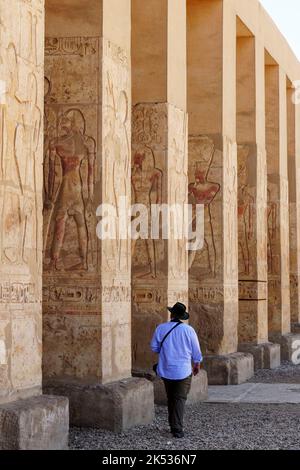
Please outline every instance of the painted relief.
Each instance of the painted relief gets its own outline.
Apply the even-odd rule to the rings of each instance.
[[[255,250],[255,245],[253,248],[253,242],[255,242],[255,188],[251,187],[250,182],[250,177],[249,172],[251,171],[250,154],[250,147],[247,145],[240,145],[238,148],[238,226],[239,236],[238,240],[239,248],[239,277],[250,276],[253,272],[254,266],[252,266],[253,261],[255,264],[256,255],[253,249]]]
[[[189,161],[190,171],[189,169],[190,181],[188,189],[189,193],[189,202],[193,204],[200,204],[204,205],[204,247],[200,252],[189,252],[189,268],[197,269],[199,278],[215,278],[217,273],[217,259],[218,255],[217,240],[217,225],[215,220],[218,212],[217,205],[221,189],[220,180],[220,171],[219,169],[221,152],[216,147],[212,138],[205,136],[190,136],[189,145],[189,153],[190,157]]]
[[[99,44],[96,38],[46,38],[45,112],[44,165],[44,267],[48,272],[65,271],[91,272],[96,270],[97,253],[94,187],[96,179],[96,156],[98,137],[98,116]],[[76,70],[82,73],[82,82],[73,79]],[[91,101],[90,106],[86,104],[85,100]],[[82,96],[83,87],[86,95]]]
[[[41,340],[40,336],[41,302],[41,232],[42,228],[41,209],[42,180],[41,176],[42,156],[42,75],[41,60],[43,49],[37,35],[42,30],[43,20],[43,4],[37,0],[13,0],[9,2],[1,0],[0,5],[0,218],[0,315],[6,327],[4,336],[0,333],[6,363],[1,370],[3,377],[0,381],[1,396],[5,396],[6,391],[12,398],[16,388],[21,398],[24,390],[41,386]],[[24,44],[25,31],[29,34],[28,41]]]
[[[130,185],[131,135],[131,112],[129,92],[130,88],[129,73],[129,59],[123,50],[109,41],[104,39],[103,46],[103,114],[102,118],[103,132],[103,142],[102,146],[103,160],[102,178],[103,182],[103,202],[110,204],[117,209],[116,213],[118,217],[120,206],[120,197],[124,200],[129,211],[131,190]],[[121,221],[116,217],[115,226],[116,240],[105,240],[103,246],[105,250],[105,258],[106,268],[112,273],[129,273],[130,267],[130,239],[124,240],[120,237]]]
[[[151,204],[161,204],[163,201],[164,178],[163,177],[164,159],[166,155],[167,147],[167,135],[166,131],[167,119],[167,110],[166,105],[136,105],[133,110],[133,135],[132,174],[131,178],[132,182],[132,203],[145,205],[149,214],[151,214]],[[160,240],[153,240],[149,235],[148,239],[142,240],[132,241],[133,270],[135,279],[143,279],[145,278],[156,279],[164,273],[165,269],[162,265],[164,261],[164,242]],[[149,215],[148,220],[148,234],[151,234],[151,219]]]

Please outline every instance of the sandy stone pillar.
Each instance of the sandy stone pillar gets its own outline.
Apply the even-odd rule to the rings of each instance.
[[[288,152],[287,127],[287,97],[286,76],[281,67],[276,64],[270,55],[266,53],[265,81],[266,95],[266,137],[268,180],[268,298],[269,338],[281,344],[281,358],[288,360],[293,352],[293,342],[295,338],[291,333],[290,290],[290,260],[289,237],[289,196],[287,156]]]
[[[189,300],[192,317],[191,321],[199,334],[206,359],[205,364],[208,371],[209,383],[214,384],[240,383],[253,375],[253,358],[251,354],[237,353],[238,339],[238,243],[237,212],[237,155],[236,132],[236,16],[229,1],[188,0],[188,101],[189,123],[189,197],[191,202],[204,204],[205,217],[203,249],[189,255]]]
[[[71,422],[78,425],[95,425],[115,430],[119,430],[151,421],[153,414],[153,386],[146,381],[131,378],[131,256],[129,232],[131,193],[130,169],[131,155],[131,4],[130,0],[58,0],[46,0],[45,92],[44,211],[44,373],[47,389],[70,397]],[[129,411],[134,402],[135,414]]]
[[[0,449],[62,449],[68,446],[68,404],[65,398],[41,396],[42,328],[41,305],[42,283],[42,164],[43,75],[44,7],[43,1],[35,0],[29,3],[17,0],[8,1],[0,0],[0,227]]]
[[[238,151],[237,155],[238,163],[238,230],[239,276],[239,351],[250,352],[254,355],[255,368],[274,368],[280,364],[280,346],[268,343],[268,304],[267,281],[267,172],[265,142],[265,99],[264,76],[264,47],[257,38],[253,37],[242,22],[238,19],[237,26],[237,132]]]
[[[299,263],[300,259],[299,244],[300,240],[299,235],[299,205],[297,202],[297,194],[299,183],[297,176],[298,172],[296,145],[296,118],[295,91],[291,82],[287,79],[287,124],[288,146],[288,169],[289,191],[289,207],[290,233],[290,288],[291,310],[291,321],[293,329],[298,329],[300,321],[299,286]]]
[[[187,123],[186,100],[186,2],[182,0],[151,0],[144,2],[132,0],[132,76],[133,98],[132,139],[132,202],[138,204],[143,204],[151,217],[151,204],[164,204],[166,208],[176,204],[180,207],[187,202]],[[135,369],[148,370],[157,358],[150,351],[150,341],[156,325],[168,319],[167,306],[179,301],[188,304],[187,259],[186,242],[184,238],[176,240],[172,236],[167,239],[140,239],[132,243],[133,334],[133,365]],[[151,225],[149,220],[148,231],[150,235]]]

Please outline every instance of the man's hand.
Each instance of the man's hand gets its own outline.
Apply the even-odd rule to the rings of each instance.
[[[199,363],[195,364],[193,366],[193,375],[195,376],[199,373],[201,366],[201,364]]]

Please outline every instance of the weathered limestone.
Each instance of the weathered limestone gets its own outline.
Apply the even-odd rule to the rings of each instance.
[[[192,378],[192,382],[190,392],[189,392],[186,404],[189,405],[195,404],[207,400],[208,396],[208,385],[207,374],[205,370],[201,370],[197,376]],[[156,377],[154,381],[154,388],[155,404],[163,406],[167,406],[167,398],[164,384],[162,380]]]
[[[132,162],[132,203],[146,205],[149,215],[151,204],[176,204],[181,208],[187,201],[187,124],[186,99],[186,0],[151,0],[144,2],[132,0],[132,75],[133,109]],[[188,299],[187,262],[186,239],[175,240],[171,222],[168,227],[169,239],[140,239],[132,243],[132,255],[133,327],[132,332],[133,364],[135,368],[147,370],[156,362],[156,356],[150,352],[150,341],[156,326],[163,321],[168,319],[167,305],[173,305],[177,300],[187,304]]]
[[[296,325],[300,323],[299,308],[300,305],[299,298],[300,293],[299,288],[299,269],[300,255],[299,251],[300,243],[299,210],[299,205],[297,195],[299,184],[297,176],[298,174],[298,166],[296,148],[296,107],[294,101],[295,90],[291,82],[287,78],[287,126],[288,148],[287,152],[288,162],[289,203],[289,222],[290,262],[290,294],[291,316],[291,321],[292,325]]]
[[[209,381],[209,385],[238,385],[243,383],[253,376],[254,368],[253,354],[241,353],[232,353],[234,354],[220,355],[207,355],[204,359],[204,367],[207,371]]]
[[[68,449],[69,413],[68,402],[67,398],[42,395],[20,400],[5,404],[0,405],[0,450],[64,450]]]
[[[188,396],[187,403],[188,405],[197,403],[206,400],[208,395],[208,384],[207,373],[205,370],[201,370],[197,376],[193,376],[192,381],[190,392]],[[160,378],[151,370],[145,372],[144,370],[134,370],[132,374],[136,377],[141,377],[145,378],[153,383],[154,391],[154,401],[156,405],[167,405],[167,398],[164,384],[162,379]]]
[[[148,424],[153,420],[154,412],[153,387],[152,383],[145,379],[129,378],[103,385],[92,380],[74,378],[67,380],[61,378],[59,379],[50,379],[46,381],[45,388],[47,392],[57,395],[63,395],[69,397],[70,407],[70,421],[74,426],[93,427],[106,429],[115,432],[121,432],[138,425]]]
[[[43,139],[42,134],[44,27],[44,6],[42,0],[27,2],[16,0],[10,2],[0,0],[0,214],[0,410],[0,449],[58,448],[65,447],[68,437],[68,417],[67,400],[41,396],[42,320],[41,316],[42,266],[42,154]]]
[[[236,18],[226,2],[188,0],[188,101],[189,123],[189,190],[190,202],[205,205],[205,234],[204,247],[200,252],[190,253],[189,296],[190,310],[192,315],[191,322],[199,334],[204,353],[209,356],[204,363],[207,368],[209,383],[226,382],[250,378],[253,373],[253,358],[243,354],[235,355],[238,343],[238,256],[237,225],[237,156],[236,133]],[[244,372],[231,374],[231,366]]]
[[[52,389],[59,394],[61,389],[70,399],[71,421],[81,425],[103,422],[103,426],[115,428],[117,419],[119,429],[130,424],[138,424],[139,414],[130,420],[116,417],[125,415],[130,406],[142,407],[144,399],[143,384],[131,377],[131,254],[128,221],[117,217],[122,209],[128,212],[131,201],[130,163],[131,159],[131,91],[130,0],[93,0],[88,2],[64,0],[46,0],[46,36],[45,69],[46,83],[44,170],[45,191],[44,218],[44,294],[43,298],[44,318],[44,377],[59,385]],[[109,237],[100,240],[101,226],[96,217],[96,209],[101,204],[110,205],[115,212],[109,226],[112,232]],[[96,414],[94,400],[102,401],[105,395],[114,397],[99,406]],[[125,380],[129,385],[130,393],[118,382]],[[154,417],[152,407],[147,416],[148,423]],[[117,397],[124,392],[124,396],[116,406]],[[95,395],[90,400],[90,390],[96,390]],[[98,211],[97,216],[108,216]],[[150,384],[146,392],[151,394]],[[103,222],[102,235],[106,227]],[[86,379],[90,385],[86,388]]]
[[[287,152],[288,152],[287,127],[287,99],[286,76],[282,69],[266,51],[265,64],[266,116],[266,134],[268,178],[268,294],[269,338],[281,345],[281,359],[290,360],[293,352],[292,345],[293,341],[289,335],[291,331],[290,294],[290,274],[289,229],[289,198]]]
[[[238,329],[239,343],[239,351],[253,353],[255,369],[269,367],[274,368],[280,364],[280,346],[268,343],[268,304],[267,281],[267,167],[266,159],[265,122],[264,57],[264,48],[260,41],[254,36],[238,18],[237,23],[237,117],[238,167],[238,234],[239,256],[239,325]]]

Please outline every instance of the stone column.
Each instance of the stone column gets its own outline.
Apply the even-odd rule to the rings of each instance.
[[[63,449],[68,447],[68,402],[66,398],[43,396],[41,388],[42,336],[41,298],[42,282],[42,159],[43,77],[44,1],[34,0],[30,3],[18,0],[7,1],[1,0],[0,5],[0,414],[0,449]]]
[[[291,321],[293,330],[298,331],[300,320],[299,297],[299,244],[300,240],[299,235],[299,222],[297,196],[297,192],[299,184],[297,177],[298,170],[296,148],[296,107],[294,101],[295,90],[291,82],[287,79],[287,124],[288,146],[288,169],[289,191],[289,206],[290,250],[290,288],[291,310]]]
[[[187,123],[186,100],[186,8],[184,0],[150,0],[146,2],[132,1],[132,54],[133,122],[132,149],[132,201],[136,204],[145,204],[149,217],[155,213],[150,204],[164,204],[167,208],[176,203],[180,207],[187,202]],[[163,321],[168,321],[167,306],[172,305],[177,301],[188,303],[187,260],[186,239],[174,240],[172,236],[167,239],[151,239],[151,225],[149,220],[148,232],[149,238],[134,241],[132,247],[133,333],[133,364],[135,369],[148,370],[157,358],[151,353],[150,343],[155,327]]]
[[[131,378],[131,259],[129,231],[131,192],[130,172],[131,150],[131,50],[130,42],[131,14],[130,0],[92,0],[83,5],[82,0],[48,0],[46,6],[45,96],[44,206],[44,374],[47,390],[67,395],[70,399],[71,422],[76,425],[98,426],[117,431],[136,425],[151,422],[153,415],[153,387],[147,381]]]
[[[262,368],[274,368],[280,364],[280,346],[268,343],[268,304],[267,281],[267,174],[265,140],[265,100],[264,77],[264,47],[257,38],[253,37],[251,33],[239,19],[237,25],[237,131],[238,153],[238,226],[239,270],[239,351],[253,353],[255,369]]]
[[[203,350],[206,355],[205,366],[208,372],[209,384],[230,384],[241,383],[253,375],[253,355],[245,353],[237,353],[238,341],[238,240],[237,217],[237,155],[236,132],[236,15],[228,1],[188,0],[188,101],[189,123],[189,191],[190,201],[204,205],[205,217],[204,233],[205,232],[204,248],[196,253],[190,253],[189,298],[192,322],[199,334]]]
[[[281,344],[281,359],[290,360],[293,352],[293,342],[296,338],[291,334],[290,291],[290,271],[289,230],[289,196],[287,154],[288,149],[287,140],[287,99],[286,76],[281,67],[274,62],[273,58],[266,53],[265,81],[266,97],[266,136],[268,183],[268,306],[269,328],[269,339]]]

